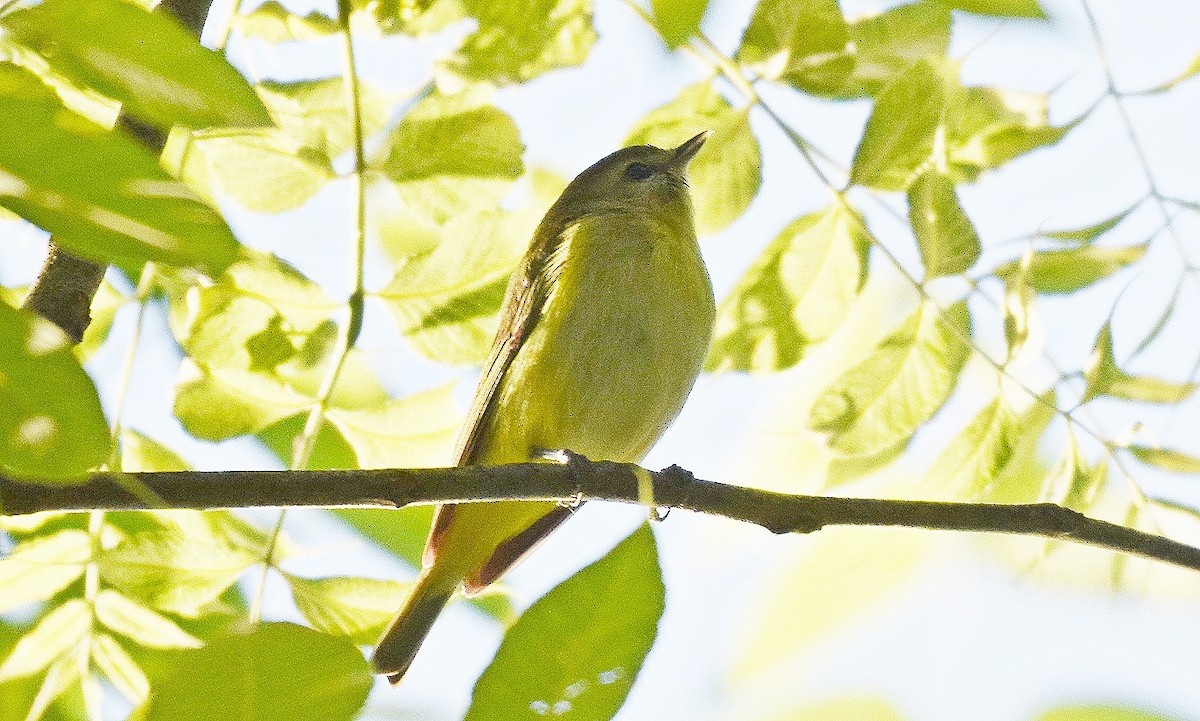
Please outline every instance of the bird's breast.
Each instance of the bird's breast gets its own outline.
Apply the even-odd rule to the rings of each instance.
[[[502,417],[521,418],[528,424],[523,433],[532,447],[569,448],[595,459],[639,461],[680,411],[703,364],[713,323],[714,307],[711,285],[690,226],[682,232],[667,224],[627,218],[585,220],[560,250],[564,255],[537,324],[514,363],[511,377],[506,379],[501,403],[510,409]]]

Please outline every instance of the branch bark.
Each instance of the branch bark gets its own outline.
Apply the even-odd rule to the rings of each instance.
[[[96,473],[80,484],[56,485],[22,482],[0,476],[0,514],[13,515],[47,511],[126,510],[150,508],[127,488],[146,488],[169,507],[204,510],[238,507],[285,506],[336,507],[399,507],[446,502],[481,502],[505,500],[590,500],[639,503],[638,465],[577,459],[568,464],[533,463],[429,469],[290,471],[155,472],[123,474]],[[815,532],[827,526],[885,526],[1037,536],[1086,544],[1200,571],[1200,549],[1160,536],[1091,518],[1056,504],[992,504],[850,498],[786,494],[702,480],[676,465],[658,472],[647,471],[657,506],[700,512],[759,525],[776,534]]]

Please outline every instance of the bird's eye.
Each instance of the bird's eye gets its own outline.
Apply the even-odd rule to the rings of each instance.
[[[651,177],[654,171],[650,166],[640,163],[635,162],[630,164],[625,171],[626,178],[635,181],[643,181]]]

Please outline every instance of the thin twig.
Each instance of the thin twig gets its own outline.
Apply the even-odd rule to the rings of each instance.
[[[247,471],[144,473],[130,474],[175,508],[208,509],[263,506],[382,507],[510,500],[587,500],[639,503],[638,465],[581,459],[572,465],[536,463],[430,469],[387,469],[320,471]],[[997,504],[853,498],[785,494],[698,479],[682,468],[674,466],[659,472],[646,471],[652,481],[655,506],[694,511],[759,525],[774,533],[811,533],[828,526],[883,526],[1038,536],[1095,546],[1200,571],[1200,549],[1164,537],[1088,517],[1056,504]],[[98,473],[75,485],[22,483],[0,476],[0,510],[9,515],[46,511],[129,510],[146,508],[142,501],[117,484],[114,474]]]

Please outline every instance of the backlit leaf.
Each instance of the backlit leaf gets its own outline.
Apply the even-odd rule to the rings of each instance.
[[[1141,259],[1148,247],[1143,244],[1124,247],[1107,247],[1085,246],[1073,249],[1057,251],[1035,251],[1030,264],[1029,284],[1041,293],[1068,293],[1085,287],[1110,276]],[[1002,279],[1007,278],[1016,269],[1018,261],[1010,261],[997,268],[995,274]]]
[[[0,301],[0,406],[4,411],[0,416],[0,470],[13,476],[46,482],[82,480],[84,473],[107,459],[110,449],[109,432],[95,387],[73,354],[69,337],[52,323],[30,312],[18,310]]]
[[[289,623],[267,623],[256,626],[249,633],[229,635],[211,640],[204,648],[182,652],[173,671],[154,683],[154,692],[141,716],[142,721],[228,721],[232,718],[260,721],[348,721],[357,717],[374,680],[365,659],[352,642]]]
[[[337,21],[315,9],[303,16],[290,13],[278,0],[269,0],[243,15],[236,15],[233,22],[243,35],[270,43],[278,43],[319,39],[340,32],[340,27]]]
[[[687,41],[698,29],[708,4],[708,0],[651,0],[651,5],[655,27],[669,47],[673,49]]]
[[[664,605],[664,590],[653,533],[644,525],[602,558],[575,574],[534,603],[508,631],[493,661],[478,680],[464,721],[502,721],[550,714],[606,721],[620,709],[654,640]]]
[[[1182,721],[1182,717],[1176,716],[1169,716],[1135,708],[1113,705],[1082,704],[1071,706],[1065,706],[1049,710],[1036,717],[1035,721]]]
[[[490,0],[463,0],[467,12],[478,20],[478,29],[467,37],[459,51],[447,62],[447,67],[467,80],[504,84],[524,82],[551,70],[582,64],[587,57],[597,37],[592,24],[592,4],[590,0],[513,0],[509,2],[494,2]]]
[[[0,614],[32,602],[48,600],[83,575],[85,563],[91,558],[91,537],[85,531],[64,529],[47,536],[36,537],[18,544],[13,550],[0,558]]]
[[[1031,249],[1027,249],[1023,255],[1014,272],[1005,278],[1004,313],[1004,329],[1007,348],[1007,360],[1010,362],[1017,358],[1029,337],[1030,328],[1036,313],[1035,300],[1035,293],[1028,283],[1028,276],[1033,254]]]
[[[78,647],[90,628],[91,614],[86,603],[81,599],[73,599],[50,611],[27,633],[23,636],[0,666],[0,681],[30,675],[46,669],[58,658],[71,652]]]
[[[928,551],[930,535],[910,530],[856,528],[852,529],[830,528],[811,538],[804,556],[784,570],[753,616],[756,620],[743,656],[737,663],[735,673],[740,676],[754,675],[772,668],[843,627],[851,620],[879,607],[910,578]]]
[[[714,338],[706,365],[707,370],[733,370],[764,372],[781,370],[798,362],[808,344],[824,340],[838,328],[861,288],[866,275],[867,259],[871,238],[863,220],[851,209],[836,202],[823,211],[804,216],[787,225],[756,261],[721,304],[714,329]]]
[[[809,423],[812,428],[829,433],[829,447],[840,454],[852,456],[872,456],[906,442],[946,401],[969,354],[970,320],[965,302],[958,302],[941,313],[932,303],[925,303],[894,332],[880,343],[869,357],[843,374],[819,396],[812,408]]]
[[[130,596],[154,608],[189,617],[196,617],[205,605],[213,601],[227,588],[234,583],[247,568],[258,561],[260,557],[212,538],[185,537],[175,532],[164,531],[137,534],[106,550],[98,560],[102,579]]]
[[[1083,373],[1088,386],[1081,403],[1101,395],[1135,401],[1158,403],[1177,403],[1187,399],[1199,386],[1192,382],[1176,382],[1150,376],[1137,376],[1129,374],[1118,367],[1114,356],[1111,320],[1102,327]]]
[[[926,272],[925,281],[938,277],[963,273],[977,261],[982,251],[979,237],[972,223],[959,203],[952,180],[939,172],[931,170],[922,173],[908,189],[908,217],[916,238]]]
[[[170,449],[139,432],[123,427],[121,431],[121,470],[128,472],[167,471],[178,471],[191,470],[191,466],[181,457]]]
[[[938,2],[918,1],[889,9],[877,15],[866,17],[851,23],[848,28],[853,70],[845,78],[832,73],[824,86],[814,82],[798,86],[816,94],[839,98],[851,98],[875,95],[917,61],[927,57],[940,58],[947,56],[950,42],[951,14],[946,6]]]
[[[345,577],[318,579],[306,579],[288,575],[287,579],[298,610],[316,629],[335,636],[348,636],[355,644],[372,644],[376,642],[385,625],[390,621],[409,593],[412,584],[393,580]]]
[[[438,388],[391,400],[378,407],[354,410],[330,409],[325,416],[340,432],[354,450],[360,468],[409,468],[448,465],[452,463],[452,447],[463,416],[453,401],[453,383]]]
[[[1200,474],[1200,457],[1184,453],[1178,450],[1135,445],[1128,448],[1131,454],[1140,461],[1175,473]]]
[[[944,111],[948,68],[927,59],[916,63],[883,88],[877,98],[852,162],[850,182],[885,190],[904,190],[920,169],[929,161],[933,152],[935,136]]]
[[[350,100],[347,96],[345,77],[338,76],[289,82],[263,81],[256,88],[275,121],[284,132],[298,141],[305,147],[318,151],[326,158],[334,158],[353,149],[355,136]],[[369,137],[384,128],[391,115],[392,94],[361,78],[356,86],[358,91],[357,106],[364,136]]]
[[[48,88],[30,74],[10,64],[0,63],[0,137],[21,137],[21,143],[0,143],[0,203],[52,234],[58,243],[72,252],[93,260],[138,264],[150,259],[174,265],[195,265],[215,275],[235,259],[239,246],[219,213],[201,202],[187,186],[168,175],[148,149],[121,133],[107,132],[64,110]]]
[[[537,220],[527,213],[487,211],[453,218],[445,225],[439,245],[431,252],[411,259],[399,269],[391,283],[377,294],[396,317],[400,330],[419,352],[434,360],[455,364],[479,363],[486,357],[495,333],[499,311],[510,276],[526,249]]]
[[[782,79],[804,90],[815,83],[818,87],[838,85],[854,66],[854,59],[844,53],[849,37],[848,25],[836,0],[759,0],[735,56],[737,60],[768,78]]]
[[[1031,19],[1046,19],[1047,17],[1037,0],[944,0],[948,6],[978,14]]]
[[[1148,92],[1155,93],[1164,92],[1200,74],[1200,53],[1189,64],[1186,68],[1173,78],[1155,87]]]
[[[1075,229],[1041,232],[1043,236],[1060,240],[1075,242],[1081,244],[1089,244],[1096,239],[1117,225],[1132,213],[1139,206],[1136,204],[1114,215],[1096,223],[1083,227]]]
[[[696,227],[700,234],[718,232],[741,216],[756,195],[761,184],[761,155],[758,142],[750,127],[747,108],[735,109],[713,87],[711,80],[688,86],[672,101],[651,111],[639,121],[626,140],[626,145],[647,144],[663,148],[673,148],[706,129],[714,132],[690,163],[687,171],[695,210]]]
[[[969,87],[950,96],[945,117],[948,168],[962,180],[975,181],[983,171],[997,167],[1025,153],[1043,146],[1054,144],[1076,126],[1074,122],[1058,127],[1049,125],[1046,94],[987,87]]]
[[[945,447],[928,472],[928,479],[923,488],[929,489],[931,498],[941,500],[974,498],[994,482],[1014,454],[1014,449],[1021,432],[1016,416],[1002,399],[997,398],[982,409],[966,427]]]
[[[155,648],[194,648],[202,645],[200,641],[171,620],[111,589],[105,589],[96,594],[94,609],[97,619],[110,630],[129,638],[143,646]]]
[[[334,179],[335,174],[328,158],[323,154],[305,147],[282,130],[272,128],[260,130],[222,129],[193,132],[177,131],[172,134],[164,151],[165,162],[187,183],[212,199],[227,196],[246,209],[263,213],[278,213],[299,207]]]
[[[39,52],[56,70],[121,102],[126,112],[165,130],[176,124],[197,128],[222,125],[263,126],[271,124],[267,112],[242,75],[218,52],[208,49],[169,12],[152,13],[124,0],[48,0],[36,6],[7,15],[0,23],[21,42]]]
[[[440,223],[474,209],[494,209],[502,195],[523,171],[522,155],[523,147],[517,126],[509,115],[487,103],[488,95],[481,91],[468,91],[450,96],[435,93],[417,103],[389,135],[377,165],[394,185],[403,204]]]
[[[92,662],[113,684],[125,697],[135,704],[143,702],[149,694],[149,683],[144,673],[135,661],[118,641],[107,634],[99,633],[92,636],[90,653]]]

